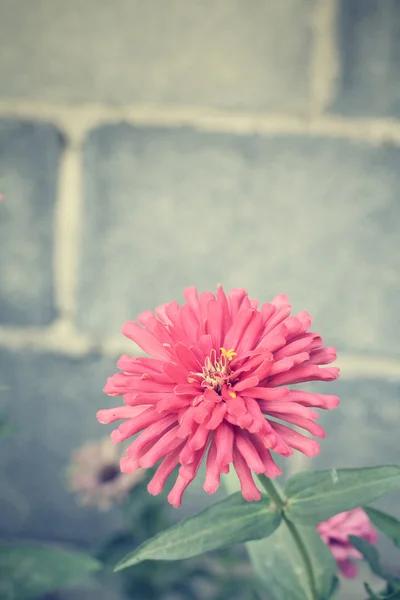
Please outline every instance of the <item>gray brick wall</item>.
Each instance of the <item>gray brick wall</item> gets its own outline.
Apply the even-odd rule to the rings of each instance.
[[[6,491],[0,494],[0,533],[14,536],[53,539],[81,544],[94,542],[118,526],[118,515],[111,513],[104,519],[77,508],[64,489],[63,470],[72,449],[88,438],[105,434],[93,417],[97,408],[108,403],[100,390],[118,355],[129,347],[119,333],[120,326],[139,312],[180,295],[185,284],[212,289],[218,284],[247,287],[252,295],[266,301],[279,292],[288,293],[296,309],[309,309],[328,344],[338,345],[343,378],[333,385],[342,399],[340,411],[322,418],[330,434],[314,464],[322,466],[398,462],[400,449],[394,426],[400,417],[399,280],[400,203],[398,198],[400,154],[399,1],[355,0],[266,0],[205,2],[117,0],[112,4],[102,1],[0,0],[0,191],[6,198],[0,205],[0,382],[10,387],[5,397],[19,432],[0,459],[4,490],[14,490],[17,510]],[[194,490],[183,508],[189,512],[205,500]],[[314,463],[296,457],[292,469]],[[385,504],[400,516],[395,496]]]

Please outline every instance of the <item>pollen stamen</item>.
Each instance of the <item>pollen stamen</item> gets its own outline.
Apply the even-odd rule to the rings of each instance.
[[[210,354],[205,360],[204,365],[201,372],[194,373],[192,372],[188,378],[189,383],[196,381],[198,381],[202,387],[212,389],[220,394],[224,384],[230,387],[232,384],[230,380],[232,375],[232,371],[228,363],[238,354],[232,349],[226,350],[225,348],[221,348],[221,354],[219,358],[217,358],[217,354],[215,349],[212,350]],[[229,392],[232,398],[236,397],[235,392]]]

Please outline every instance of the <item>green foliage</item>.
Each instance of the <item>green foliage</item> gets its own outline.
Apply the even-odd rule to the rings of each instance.
[[[87,554],[40,546],[0,544],[0,599],[5,600],[27,600],[52,591],[60,587],[73,583],[86,575],[90,572],[99,569],[101,566],[99,562]]]
[[[255,570],[267,593],[269,600],[313,600],[307,570],[297,547],[294,543],[287,525],[284,521],[277,531],[267,539],[247,544],[248,551]],[[325,600],[331,597],[335,585],[336,563],[331,553],[313,527],[299,527],[298,530],[305,545],[312,565],[316,591],[320,600]]]
[[[289,480],[285,490],[288,501],[286,512],[287,517],[294,522],[305,525],[316,525],[338,513],[353,509],[376,499],[393,490],[400,488],[400,466],[381,466],[375,467],[352,469],[335,469],[327,471],[303,472],[296,474]]]
[[[191,517],[150,539],[120,561],[116,568],[117,571],[136,564],[145,560],[172,560],[188,558],[213,550],[250,540],[260,539],[269,535],[277,528],[282,517],[271,509],[269,500],[266,496],[259,502],[249,503],[238,493],[213,505],[195,516]]]
[[[400,521],[394,517],[386,513],[374,508],[370,507],[362,507],[372,522],[376,527],[390,538],[396,546],[400,548]]]

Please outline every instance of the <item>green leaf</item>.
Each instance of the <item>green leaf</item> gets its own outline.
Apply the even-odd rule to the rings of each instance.
[[[370,586],[367,582],[363,582],[364,588],[368,594],[368,596],[369,600],[382,600],[382,596],[377,596]]]
[[[374,592],[368,583],[364,582],[364,587],[369,596],[368,595],[369,600],[400,600],[400,586],[396,585],[397,584],[388,583],[387,588],[383,591],[378,593],[378,594]]]
[[[281,516],[277,513],[270,510],[270,503],[268,498],[264,496],[259,502],[249,502],[244,499],[241,494],[237,493],[217,503],[198,514],[185,520],[179,524],[164,531],[144,543],[118,563],[114,570],[118,571],[146,560],[171,560],[184,559],[234,544],[269,536],[280,524]]]
[[[286,523],[283,520],[281,526],[266,540],[247,542],[246,546],[255,571],[269,599],[276,600],[312,600],[311,592],[305,566],[301,556]],[[332,597],[337,587],[336,577],[337,565],[329,549],[322,541],[314,527],[297,527],[313,566],[314,577],[319,600],[325,600]],[[237,478],[232,474],[223,477],[224,485],[230,491],[236,490],[238,486]],[[274,482],[275,487],[280,491],[278,484]]]
[[[335,469],[327,471],[302,472],[295,475],[289,480],[285,490],[288,500],[286,515],[294,522],[306,525],[315,525],[339,513],[358,507],[378,498],[387,493],[400,487],[400,466],[381,466],[356,469]]]
[[[348,538],[351,544],[362,554],[364,559],[366,560],[373,573],[382,578],[387,579],[383,573],[381,568],[380,563],[379,553],[375,547],[367,541],[357,536],[349,535]]]
[[[371,507],[363,507],[363,509],[366,513],[374,525],[387,536],[390,537],[395,545],[400,548],[400,521],[394,517],[386,513]]]
[[[378,550],[371,544],[367,541],[363,539],[349,534],[348,538],[351,544],[361,553],[368,564],[373,573],[387,581],[395,580],[396,578],[392,576],[383,570],[380,564],[380,559]]]
[[[89,572],[100,568],[100,563],[90,556],[80,552],[75,552],[40,546],[0,544],[0,599],[5,600],[23,600],[37,597],[71,583],[81,578]]]
[[[289,531],[286,523],[282,521],[282,524],[274,534],[266,540],[248,543],[247,546],[251,560],[257,573],[263,584],[268,596],[272,600],[312,600],[312,596],[306,570],[300,554]],[[332,596],[337,565],[330,551],[313,527],[299,527],[298,530],[305,545],[312,564],[315,582],[319,600],[326,600]]]

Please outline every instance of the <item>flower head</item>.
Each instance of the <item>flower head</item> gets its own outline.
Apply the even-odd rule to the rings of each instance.
[[[335,559],[342,574],[346,577],[351,578],[357,576],[357,568],[352,561],[354,559],[361,559],[362,555],[349,541],[348,536],[353,535],[361,538],[371,543],[376,543],[378,539],[378,533],[373,526],[365,512],[360,508],[356,508],[336,515],[318,525],[317,529],[323,540],[329,547]]]
[[[318,415],[313,408],[331,409],[339,405],[338,397],[290,389],[288,385],[314,380],[330,381],[338,377],[338,368],[318,366],[330,363],[337,357],[334,348],[323,347],[319,334],[308,332],[312,320],[306,311],[290,317],[291,307],[286,296],[281,295],[257,309],[257,301],[250,299],[244,289],[233,289],[227,297],[220,285],[216,294],[205,292],[199,295],[194,287],[184,290],[186,302],[180,307],[176,301],[157,307],[155,314],[148,310],[140,315],[137,322],[127,322],[121,331],[152,358],[122,356],[117,365],[121,371],[109,379],[103,391],[112,396],[122,396],[126,405],[97,412],[100,423],[111,423],[120,419],[125,421],[110,434],[113,442],[121,442],[142,431],[129,447],[121,463],[122,472],[132,473],[140,467],[151,467],[163,459],[147,489],[152,494],[160,493],[169,475],[179,464],[179,474],[168,498],[173,507],[180,506],[183,493],[195,476],[202,461],[206,456],[206,477],[203,490],[213,494],[219,487],[221,473],[227,473],[232,463],[239,478],[243,496],[248,500],[259,500],[261,495],[252,478],[252,472],[273,478],[281,472],[271,456],[271,450],[283,456],[290,456],[295,448],[308,456],[315,456],[319,450],[318,442],[281,423],[283,421],[301,428],[317,437],[325,437],[324,430],[314,422]]]
[[[141,469],[129,475],[122,475],[119,466],[119,456],[116,445],[108,438],[88,442],[72,454],[71,463],[68,470],[68,489],[78,494],[81,504],[95,506],[101,510],[107,510],[114,504],[123,500],[131,489],[144,478],[145,471]]]

